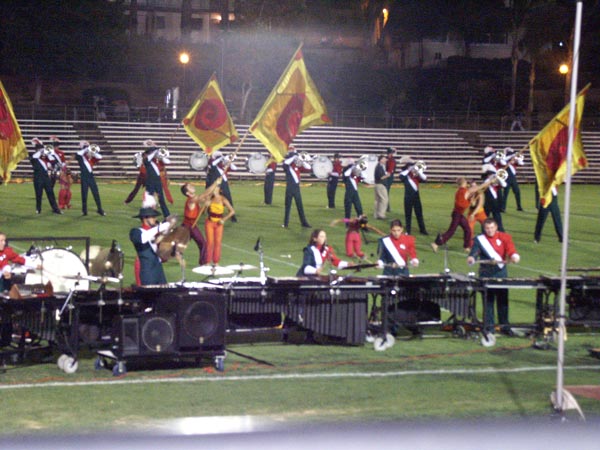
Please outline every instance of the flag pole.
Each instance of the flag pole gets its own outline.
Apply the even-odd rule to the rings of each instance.
[[[575,115],[577,111],[577,83],[582,10],[582,2],[577,0],[576,7],[572,70],[570,92],[570,102],[567,158],[567,169],[565,181],[565,202],[561,266],[558,326],[557,376],[556,377],[556,390],[551,397],[555,411],[562,413],[567,409],[566,398],[572,397],[564,389],[564,352],[565,328],[566,280],[569,232],[572,160],[575,132]]]

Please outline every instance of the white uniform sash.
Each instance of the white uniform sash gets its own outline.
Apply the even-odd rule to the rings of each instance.
[[[389,236],[384,238],[383,239],[383,243],[395,262],[399,267],[405,267],[407,262],[403,259],[398,250],[393,243],[391,238]]]
[[[480,245],[487,254],[488,258],[495,260],[498,264],[496,265],[500,268],[503,268],[505,264],[503,259],[491,244],[488,239],[486,235],[479,235],[477,238]]]

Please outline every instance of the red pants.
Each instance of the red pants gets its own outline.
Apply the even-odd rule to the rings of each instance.
[[[71,200],[72,194],[70,189],[62,188],[61,188],[59,192],[58,205],[60,209],[70,208],[71,206],[70,202]]]
[[[206,264],[218,264],[220,260],[223,231],[223,224],[209,220],[205,220],[206,254]]]
[[[365,255],[364,254],[361,249],[362,243],[360,233],[357,231],[348,231],[345,240],[346,254],[348,257],[352,257],[355,255],[361,258]]]

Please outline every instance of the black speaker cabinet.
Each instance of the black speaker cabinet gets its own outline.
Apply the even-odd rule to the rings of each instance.
[[[164,355],[175,353],[177,350],[177,322],[174,314],[138,314],[140,315],[120,316],[116,316],[114,320],[112,337],[113,339],[113,348],[116,355],[121,358],[131,356],[141,356]]]
[[[199,291],[192,294],[188,293],[166,292],[162,293],[156,305],[157,312],[164,314],[174,314],[177,320],[178,340],[178,347],[181,352],[209,350],[224,347],[226,326],[226,296],[222,293],[211,291]]]

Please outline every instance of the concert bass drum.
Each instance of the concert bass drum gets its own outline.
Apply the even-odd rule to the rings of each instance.
[[[314,175],[319,179],[327,179],[329,175],[333,169],[333,163],[327,156],[321,155],[315,158],[312,163],[312,170]]]
[[[201,171],[205,169],[208,165],[209,161],[208,157],[205,153],[200,151],[195,151],[190,157],[189,161],[189,165],[191,169],[197,171]]]
[[[57,248],[55,249],[47,249],[41,252],[38,258],[41,269],[37,269],[32,273],[28,273],[25,278],[25,285],[41,284],[45,284],[50,280],[54,293],[68,293],[71,289],[78,290],[89,290],[89,280],[85,279],[88,275],[88,271],[84,263],[76,254],[69,250]]]
[[[263,174],[266,172],[267,164],[269,158],[266,156],[258,152],[252,153],[249,157],[247,161],[247,168],[250,173],[255,174]]]

